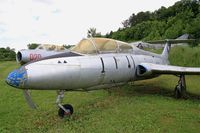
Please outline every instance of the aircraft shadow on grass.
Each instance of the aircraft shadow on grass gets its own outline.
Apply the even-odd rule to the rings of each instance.
[[[135,84],[133,85],[128,85],[128,88],[126,89],[122,88],[124,87],[117,88],[118,90],[117,92],[118,92],[120,96],[120,92],[121,94],[121,96],[137,96],[150,95],[154,95],[168,97],[174,98],[174,91],[167,88],[165,88],[151,84]],[[195,94],[187,91],[186,96],[184,99],[191,100],[200,100],[200,96],[199,94]],[[112,92],[116,93],[116,92],[114,92],[116,89],[113,89]]]

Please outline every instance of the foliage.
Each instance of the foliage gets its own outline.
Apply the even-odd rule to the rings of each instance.
[[[153,12],[140,12],[137,14],[133,14],[126,20],[122,21],[123,28],[119,28],[118,30],[114,32],[112,31],[106,34],[104,37],[106,37],[128,42],[132,41],[141,40],[153,40],[170,38],[176,38],[182,35],[183,34],[187,33],[191,36],[196,39],[200,39],[200,4],[199,0],[183,0],[176,2],[173,6],[166,8],[167,7],[162,7],[159,9]]]
[[[152,17],[150,12],[148,11],[146,12],[139,12],[136,16],[134,13],[129,17],[130,18],[126,20],[122,22],[122,23],[125,28],[128,27],[136,26],[136,25],[145,21],[147,21],[151,19],[151,17]]]
[[[63,45],[63,47],[66,47],[64,48],[69,49],[75,45]]]
[[[28,49],[35,49],[41,44],[34,43],[29,44],[27,45]]]
[[[91,28],[87,31],[87,35],[88,39],[90,37],[101,37],[101,33],[99,32],[97,32],[96,28]]]
[[[15,53],[14,49],[10,49],[9,47],[5,48],[0,48],[0,61],[10,61],[15,60],[16,53]]]
[[[170,51],[170,58],[169,58],[172,65],[188,66],[193,67],[199,67],[200,65],[200,46],[194,47],[182,47],[179,46],[175,47]]]

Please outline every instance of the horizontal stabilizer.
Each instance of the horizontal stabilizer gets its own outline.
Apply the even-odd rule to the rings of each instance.
[[[163,44],[167,43],[171,44],[184,43],[191,43],[197,41],[194,39],[166,39],[164,40],[159,40],[151,41],[147,41],[147,43],[154,44]]]

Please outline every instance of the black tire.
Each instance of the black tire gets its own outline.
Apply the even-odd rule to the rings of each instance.
[[[174,94],[175,96],[175,98],[180,99],[182,96],[180,89],[177,87],[179,87],[178,84],[175,88]]]
[[[65,109],[70,111],[71,112],[67,113],[61,108],[59,108],[58,113],[58,115],[62,118],[66,116],[67,117],[71,116],[73,113],[73,109],[72,105],[68,104],[66,104],[62,106],[65,108]]]

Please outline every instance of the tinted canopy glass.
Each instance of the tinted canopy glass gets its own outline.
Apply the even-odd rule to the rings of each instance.
[[[104,38],[87,38],[89,39],[84,39],[79,42],[76,46],[71,49],[72,51],[83,54],[92,54],[109,53],[119,53],[131,52],[133,47],[124,42],[118,41],[112,39]]]

